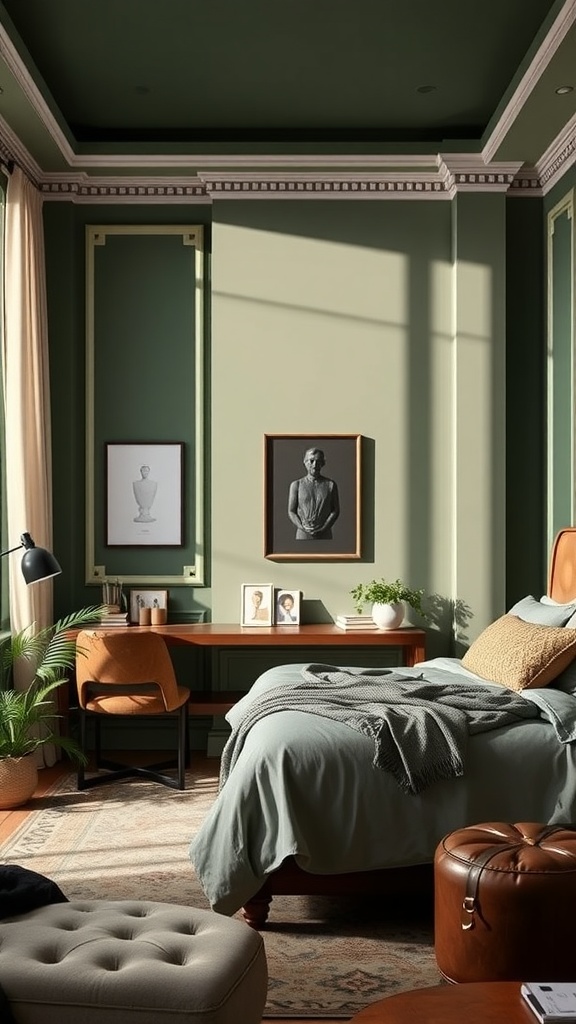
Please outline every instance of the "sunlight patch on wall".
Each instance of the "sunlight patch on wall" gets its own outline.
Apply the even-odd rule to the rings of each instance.
[[[214,261],[214,294],[274,309],[310,315],[317,314],[330,318],[349,318],[360,323],[374,321],[390,325],[405,325],[407,321],[407,258],[401,254],[324,240],[215,224],[214,229],[214,249],[219,255]]]
[[[257,375],[243,381],[244,409],[247,401],[257,400],[274,413],[274,421],[283,420],[279,412],[285,404],[286,389],[292,388],[293,402],[284,418],[286,428],[304,408],[309,416],[307,429],[343,430],[358,429],[357,397],[365,407],[362,378],[373,382],[374,375],[382,380],[382,401],[393,422],[397,417],[399,396],[405,394],[409,258],[370,247],[215,224],[213,240],[213,322],[215,339],[234,336],[235,344],[229,347],[214,346],[215,369],[225,354],[227,373],[243,372],[247,359],[257,365],[267,356],[282,359],[282,375],[270,375],[264,390]],[[338,405],[318,400],[319,383],[329,384]],[[375,409],[365,409],[369,430]],[[354,365],[363,367],[361,375],[354,376]]]
[[[421,426],[422,443],[426,446],[426,457],[429,461],[428,525],[430,561],[429,572],[444,588],[443,593],[451,594],[452,533],[450,516],[446,514],[453,504],[453,454],[452,442],[454,427],[453,387],[454,333],[452,291],[452,265],[446,261],[431,261],[429,274],[430,308],[429,398],[429,424]]]
[[[485,265],[462,262],[458,265],[456,295],[455,432],[456,453],[454,468],[457,561],[455,566],[457,596],[472,604],[479,622],[490,621],[494,613],[495,595],[490,553],[496,549],[494,531],[501,522],[501,508],[495,506],[504,500],[497,483],[501,478],[500,466],[504,461],[505,430],[504,403],[498,394],[504,387],[504,339],[499,339],[494,322],[492,270]]]

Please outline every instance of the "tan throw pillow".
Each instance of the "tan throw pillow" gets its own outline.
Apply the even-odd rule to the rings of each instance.
[[[487,627],[472,644],[462,660],[464,667],[485,679],[517,691],[527,688],[543,687],[553,681],[576,656],[576,629],[547,626],[526,622],[511,614],[506,614]]]

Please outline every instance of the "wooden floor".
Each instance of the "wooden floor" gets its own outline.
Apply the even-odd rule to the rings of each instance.
[[[0,811],[0,842],[4,841],[25,819],[29,811],[25,807],[12,810]],[[39,781],[35,796],[43,795],[62,775],[70,771],[70,762],[64,761],[51,768],[44,768],[39,771]],[[310,1024],[310,1018],[302,1019],[290,1018],[290,1024]],[[323,1024],[342,1024],[342,1019],[322,1018]],[[213,767],[214,761],[205,759],[207,768]],[[263,1017],[263,1024],[272,1023],[272,1019]],[[195,754],[195,759],[198,763],[199,755]]]

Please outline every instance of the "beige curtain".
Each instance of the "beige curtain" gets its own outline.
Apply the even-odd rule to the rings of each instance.
[[[6,472],[8,548],[17,545],[23,532],[27,530],[38,545],[52,550],[52,490],[50,400],[44,249],[41,194],[16,166],[8,180],[5,231],[5,297],[3,351],[6,446]],[[22,550],[5,557],[2,572],[8,562],[10,581],[10,614],[12,631],[18,631],[34,623],[40,628],[51,624],[53,611],[51,579],[27,587],[20,570]],[[29,681],[21,675],[16,678],[17,688],[25,687]],[[53,761],[53,751],[44,752]]]

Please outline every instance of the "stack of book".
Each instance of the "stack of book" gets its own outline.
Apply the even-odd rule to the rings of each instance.
[[[120,611],[118,606],[109,605],[103,615],[99,623],[100,626],[105,628],[114,627],[126,627],[128,624],[128,611]]]
[[[371,615],[353,614],[339,614],[336,618],[335,625],[344,630],[356,630],[371,631],[378,629]]]
[[[576,983],[562,983],[528,982],[521,985],[521,993],[527,1004],[542,1024],[552,1024],[552,1022],[564,1022],[568,1024],[576,1021]]]

